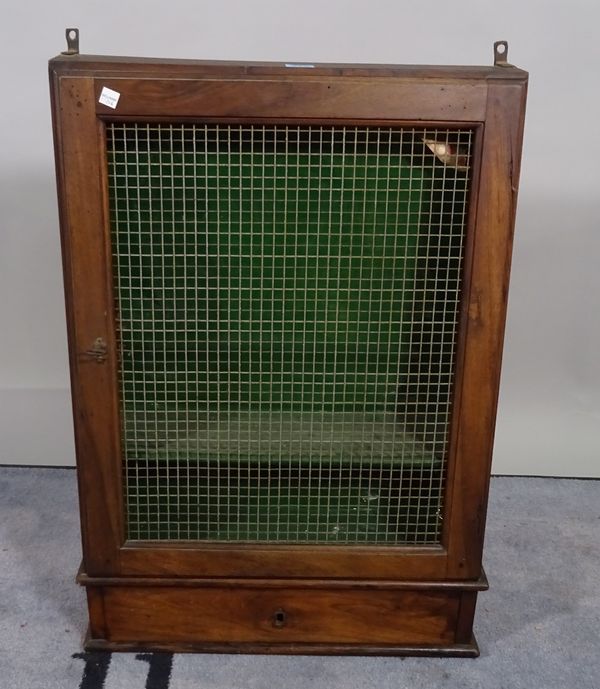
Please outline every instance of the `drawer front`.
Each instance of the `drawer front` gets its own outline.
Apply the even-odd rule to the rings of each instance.
[[[268,643],[406,644],[411,645],[454,643],[460,596],[457,592],[394,590],[324,589],[234,589],[225,587],[207,588],[151,586],[115,586],[103,588],[104,637],[111,642],[170,643]]]

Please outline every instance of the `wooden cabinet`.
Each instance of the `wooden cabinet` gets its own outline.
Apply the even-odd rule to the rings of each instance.
[[[90,618],[89,648],[400,654],[477,654],[472,628],[477,592],[487,587],[481,561],[528,74],[507,64],[497,48],[494,67],[437,67],[204,62],[85,56],[73,51],[49,61],[83,540],[83,561],[78,580],[87,588]]]

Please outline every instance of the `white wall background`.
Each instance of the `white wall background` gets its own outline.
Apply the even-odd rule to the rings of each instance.
[[[74,461],[60,260],[46,63],[48,58],[64,49],[64,27],[79,26],[83,53],[254,60],[474,64],[490,64],[494,39],[509,40],[509,60],[531,73],[511,294],[494,464],[495,473],[583,476],[600,476],[600,134],[598,7],[594,0],[502,0],[457,0],[447,3],[424,0],[295,0],[132,0],[128,1],[23,0],[2,6],[0,33],[0,56],[3,66],[0,136],[0,463],[71,465]]]

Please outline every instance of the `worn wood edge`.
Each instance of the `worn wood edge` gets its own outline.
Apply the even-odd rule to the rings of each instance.
[[[456,496],[454,489],[457,472],[457,432],[460,413],[462,388],[461,383],[463,374],[467,341],[468,313],[467,300],[463,297],[469,294],[472,275],[473,260],[473,248],[477,223],[477,203],[483,152],[483,139],[485,127],[482,122],[473,130],[474,142],[473,165],[469,184],[467,205],[468,211],[466,222],[466,237],[461,274],[460,301],[456,334],[456,348],[453,373],[454,381],[451,392],[451,410],[447,433],[447,453],[445,473],[445,482],[443,502],[444,506],[442,540],[442,545],[447,551],[450,538],[450,528],[453,502]],[[449,553],[450,559],[454,555]]]
[[[455,493],[451,503],[459,506],[459,514],[450,514],[450,538],[445,545],[456,557],[448,560],[448,576],[472,575],[481,568],[499,396],[513,246],[516,218],[516,206],[520,172],[528,83],[526,78],[522,83],[510,82],[489,84],[482,155],[476,201],[476,230],[471,247],[471,279],[468,293],[461,300],[469,312],[465,335],[466,346],[460,380],[462,398],[473,401],[473,390],[467,391],[475,376],[469,375],[475,356],[467,350],[482,346],[481,332],[485,330],[494,337],[494,341],[482,342],[491,363],[486,375],[490,385],[487,401],[477,394],[477,412],[465,417],[460,409],[457,425],[453,430],[456,453],[463,453],[465,444],[470,448],[470,434],[464,427],[485,424],[485,412],[488,420],[484,449],[469,453],[476,461],[475,470],[469,461],[467,491],[465,498],[465,465],[459,467],[451,489]],[[492,217],[495,236],[502,232],[506,240],[500,251],[483,229]],[[504,194],[495,187],[502,172],[506,173]],[[483,278],[478,263],[487,255],[488,272]],[[481,287],[485,283],[483,327],[481,323]],[[504,197],[506,202],[504,223],[498,219]],[[494,285],[493,269],[502,270],[500,280]],[[493,148],[501,143],[504,161]],[[477,516],[469,526],[468,514]]]
[[[467,643],[472,636],[473,632],[473,626],[478,596],[478,592],[465,590],[462,594],[459,601],[458,611],[455,628],[455,643]]]
[[[86,651],[125,652],[145,651],[156,652],[191,653],[263,654],[300,655],[343,655],[366,656],[409,656],[477,658],[480,652],[474,635],[469,643],[463,644],[435,645],[390,645],[311,643],[283,643],[279,644],[259,643],[162,643],[137,641],[125,642],[114,642],[92,636],[88,627],[83,644]]]
[[[77,220],[73,219],[73,207],[81,195],[69,193],[75,179],[80,180],[89,170],[79,170],[79,178],[69,166],[76,162],[75,168],[101,166],[102,157],[99,148],[82,156],[76,145],[96,141],[101,126],[93,109],[93,79],[86,77],[71,81],[77,90],[77,95],[67,93],[68,83],[50,66],[49,70],[55,149],[60,232],[63,264],[72,405],[74,423],[78,489],[81,521],[83,555],[89,569],[97,569],[98,573],[113,572],[118,565],[119,550],[106,543],[105,534],[109,532],[112,517],[121,518],[119,514],[107,508],[108,502],[116,500],[117,490],[89,491],[86,483],[92,480],[103,486],[110,484],[105,475],[109,456],[115,462],[121,462],[115,452],[102,456],[102,462],[96,459],[98,436],[95,443],[90,442],[88,425],[94,425],[96,435],[106,427],[95,419],[107,410],[100,390],[93,389],[94,403],[86,410],[86,388],[83,364],[79,354],[93,337],[106,334],[107,309],[100,311],[88,338],[84,336],[89,325],[77,312],[77,302],[95,285],[93,280],[81,290],[81,275],[77,276],[82,244],[80,240],[89,224],[89,209],[79,213]],[[88,197],[96,192],[101,193],[101,169],[97,167],[98,174],[88,174]],[[99,256],[105,262],[107,245],[104,239],[101,251],[93,258],[96,266]],[[116,393],[109,402],[115,415],[118,402]],[[100,497],[106,501],[101,510],[94,505]],[[120,481],[120,469],[114,476],[116,482]],[[85,137],[80,135],[85,129]],[[101,529],[96,528],[101,521]]]
[[[63,134],[61,126],[61,106],[59,76],[50,63],[48,71],[53,139],[58,216],[58,231],[61,247],[61,257],[64,307],[67,330],[67,343],[69,367],[69,389],[71,401],[71,414],[75,430],[77,426],[77,416],[78,412],[76,376],[77,352],[72,335],[75,328],[72,300],[72,273],[71,244],[67,228],[68,217],[65,190],[66,186],[63,147]],[[90,549],[87,504],[82,475],[79,469],[79,458],[82,452],[78,433],[74,432],[74,439],[77,468],[76,475],[79,516],[81,524],[80,537],[84,556]]]
[[[283,74],[259,75],[234,75],[215,72],[210,74],[191,74],[183,70],[176,76],[167,77],[158,71],[154,74],[132,77],[122,71],[115,76],[93,74],[97,115],[115,115],[115,110],[101,102],[102,88],[110,88],[120,93],[118,115],[179,117],[197,115],[235,117],[305,117],[314,120],[333,117],[338,120],[381,119],[400,121],[411,119],[432,120],[480,121],[484,118],[487,99],[488,82],[482,79],[460,80],[448,78],[402,77],[374,78],[317,74],[299,75],[290,70]],[[73,73],[61,78],[77,80],[78,76]]]
[[[98,572],[86,567],[91,575],[105,575],[209,578],[213,577],[252,578],[343,579],[348,578],[363,579],[443,580],[447,569],[447,552],[440,546],[421,548],[394,546],[340,546],[281,544],[260,544],[211,542],[207,541],[171,542],[146,541],[144,545],[127,542],[120,550],[120,569]],[[469,577],[456,575],[455,579],[478,578],[479,571]]]
[[[505,267],[506,272],[504,287],[504,307],[500,322],[499,337],[498,365],[495,382],[495,397],[493,403],[493,423],[491,431],[491,447],[485,470],[485,482],[482,497],[482,515],[480,530],[478,561],[481,562],[485,540],[492,466],[494,453],[498,406],[499,406],[508,309],[515,234],[517,218],[517,205],[522,161],[525,120],[527,108],[528,86],[528,79],[521,84],[494,84],[492,89],[488,89],[488,105],[494,94],[498,95],[498,88],[504,86],[513,90],[520,89],[517,121],[513,122],[510,135],[512,147],[510,158],[510,228],[508,234],[508,242]]]
[[[255,77],[291,74],[306,76],[374,77],[476,80],[497,79],[522,80],[527,78],[527,72],[513,65],[498,66],[490,65],[433,65],[377,63],[328,63],[304,61],[243,61],[188,59],[124,56],[90,55],[86,54],[66,55],[60,54],[48,60],[51,68],[65,74],[78,72],[87,74],[123,71],[133,74],[146,73],[151,70],[161,69],[164,75],[173,72],[180,76],[183,71],[193,73],[213,73]],[[306,67],[298,65],[311,65]]]
[[[447,555],[443,545],[437,544],[419,546],[409,545],[385,545],[377,544],[369,545],[359,544],[337,545],[333,544],[309,545],[294,543],[272,543],[245,541],[232,542],[218,541],[188,541],[166,540],[126,540],[123,545],[123,551],[133,551],[148,550],[168,552],[173,550],[184,551],[192,550],[196,551],[201,549],[205,552],[238,552],[247,551],[255,554],[258,550],[262,554],[281,552],[291,555],[303,553],[309,549],[316,548],[320,553],[330,554],[342,551],[360,555],[382,556],[388,554],[409,557],[417,555],[430,555],[441,557]]]
[[[89,634],[98,638],[106,638],[108,630],[106,619],[106,613],[104,599],[104,590],[99,587],[86,587],[86,593],[89,617]]]
[[[341,126],[345,125],[363,127],[388,127],[425,129],[432,128],[445,128],[451,130],[477,129],[483,125],[481,120],[408,119],[395,120],[371,118],[300,117],[264,116],[220,116],[216,115],[206,116],[187,115],[168,117],[157,115],[143,116],[144,123],[163,123],[167,121],[174,124],[218,124],[243,125],[247,124],[262,125],[287,125],[291,126],[306,125]],[[96,114],[99,120],[105,123],[116,123],[139,122],[140,116],[124,114],[112,114],[104,112]]]
[[[287,588],[315,589],[418,590],[459,591],[479,592],[488,590],[489,584],[484,570],[477,580],[412,580],[330,579],[285,578],[233,578],[161,577],[111,577],[107,576],[101,577],[90,576],[84,571],[82,562],[76,576],[76,582],[83,587],[115,586],[172,587],[191,588],[195,587],[210,588],[255,588],[260,589]]]

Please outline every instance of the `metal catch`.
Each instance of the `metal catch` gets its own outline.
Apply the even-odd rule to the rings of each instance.
[[[108,348],[106,342],[100,337],[94,341],[93,346],[89,349],[84,351],[81,355],[82,357],[94,360],[97,363],[103,363],[106,361]]]

